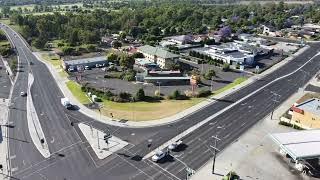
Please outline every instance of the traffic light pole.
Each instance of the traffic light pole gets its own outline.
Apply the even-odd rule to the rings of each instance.
[[[100,149],[99,137],[99,133],[98,129],[96,129],[97,131],[97,141],[98,149]]]

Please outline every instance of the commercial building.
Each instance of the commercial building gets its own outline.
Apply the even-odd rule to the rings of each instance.
[[[226,63],[233,64],[249,64],[249,65],[253,64],[254,60],[254,56],[255,56],[253,52],[249,52],[240,48],[239,44],[235,43],[223,43],[225,44],[218,45],[214,45],[206,46],[207,49],[203,51],[206,54],[210,56],[214,59],[218,59],[221,60]]]
[[[89,68],[100,67],[106,66],[107,62],[107,60],[106,56],[98,56],[100,57],[85,58],[81,59],[69,60],[64,60],[62,64],[62,65],[65,70],[72,71],[76,71],[82,69],[86,68],[85,67]]]
[[[309,125],[309,126],[313,124],[315,126],[318,124],[320,124],[320,99],[316,98],[314,98],[309,100],[308,100],[299,104],[295,106],[291,107],[292,113],[292,121],[298,122],[302,124]]]
[[[159,65],[160,68],[165,69],[169,67],[169,66],[177,61],[179,57],[178,55],[171,53],[159,47],[155,47],[147,45],[139,47],[138,48],[138,52],[142,53],[146,59],[147,59]]]
[[[136,79],[138,81],[149,83],[167,85],[183,85],[190,84],[190,78],[189,76],[185,76],[179,71],[147,71],[144,73],[137,74]]]

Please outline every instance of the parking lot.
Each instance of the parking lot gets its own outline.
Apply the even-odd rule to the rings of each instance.
[[[191,86],[189,85],[164,86],[159,86],[154,84],[137,82],[134,81],[130,82],[124,80],[112,78],[103,78],[106,72],[101,68],[94,68],[90,70],[85,70],[81,75],[81,84],[87,83],[91,86],[105,91],[109,90],[114,93],[125,92],[132,93],[130,94],[135,94],[139,88],[143,88],[146,95],[151,96],[155,95],[155,91],[160,89],[161,93],[166,96],[173,93],[174,90],[178,90],[182,93],[187,90],[191,90]],[[244,76],[247,74],[242,74],[238,72],[223,72],[220,68],[209,65],[204,65],[202,72],[205,72],[209,69],[214,69],[216,73],[216,76],[212,82],[213,90],[216,90],[232,82],[237,78]],[[211,88],[211,81],[203,80],[201,84],[199,84],[197,90],[203,90],[201,89],[207,90]],[[70,74],[70,79],[75,81],[77,77],[79,77],[79,72],[74,72]]]

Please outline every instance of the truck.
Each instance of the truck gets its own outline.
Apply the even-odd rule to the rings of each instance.
[[[72,104],[70,102],[68,98],[61,98],[61,104],[67,109],[68,109],[72,108]]]

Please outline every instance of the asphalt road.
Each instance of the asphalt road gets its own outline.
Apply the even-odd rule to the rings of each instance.
[[[266,77],[238,91],[195,113],[184,118],[180,121],[169,125],[149,128],[117,128],[95,121],[76,111],[67,111],[59,104],[62,94],[45,65],[36,60],[29,49],[23,45],[21,39],[15,38],[11,30],[5,28],[14,41],[20,56],[21,63],[24,67],[23,72],[20,72],[13,93],[13,105],[10,112],[10,121],[14,123],[15,127],[9,130],[9,137],[19,140],[10,140],[11,168],[12,166],[14,178],[35,180],[40,179],[74,179],[78,180],[93,179],[97,180],[102,179],[118,180],[129,179],[185,179],[185,164],[195,170],[208,161],[212,154],[208,148],[212,140],[211,136],[216,135],[222,140],[218,142],[218,148],[222,150],[258,121],[271,112],[273,108],[286,99],[308,81],[319,69],[319,57],[315,58],[300,71],[271,85],[218,116],[183,139],[185,144],[180,152],[174,152],[171,157],[167,157],[161,162],[156,164],[148,160],[140,160],[143,156],[169,139],[224,108],[230,105],[271,81],[295,70],[316,54],[320,45],[314,44],[305,52],[287,64]],[[112,131],[118,130],[113,134],[130,143],[128,146],[117,153],[103,160],[98,160],[77,126],[70,126],[70,121],[77,122],[91,122],[93,126],[102,130],[108,128]],[[33,100],[51,152],[59,152],[45,160],[35,148],[32,142],[27,128],[25,107],[26,99],[19,96],[20,91],[26,91],[28,61],[33,61],[31,68],[35,78],[35,82],[31,89]],[[271,91],[281,95],[275,103]],[[152,139],[153,143],[150,149],[147,148],[147,139]]]

